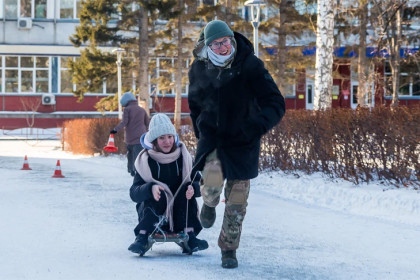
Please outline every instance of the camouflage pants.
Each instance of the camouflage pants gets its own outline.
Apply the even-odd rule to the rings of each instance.
[[[227,180],[225,188],[225,209],[222,228],[219,237],[218,244],[220,248],[224,251],[229,250],[236,250],[239,246],[240,239],[243,221],[246,213],[247,201],[249,195],[250,185],[250,180]]]
[[[250,185],[250,180],[227,180],[224,191],[226,204],[225,209],[222,228],[220,234],[218,242],[219,247],[223,250],[235,250],[238,248],[240,239],[243,221],[246,213],[247,201],[249,195]],[[216,207],[220,200],[220,196],[223,190],[223,186],[224,180],[220,161],[217,157],[217,152],[215,150],[207,156],[205,165],[202,176],[203,180],[200,188],[204,204],[211,207]]]
[[[202,196],[204,204],[211,207],[216,207],[220,200],[220,195],[223,189],[224,180],[223,176],[222,167],[221,163],[217,156],[217,151],[215,150],[209,154],[206,159],[205,165],[202,174],[202,181],[200,185],[200,189]]]

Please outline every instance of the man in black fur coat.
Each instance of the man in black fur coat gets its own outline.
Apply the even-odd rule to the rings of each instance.
[[[222,268],[234,268],[238,266],[236,251],[239,245],[242,223],[245,215],[250,186],[250,179],[257,177],[260,146],[260,137],[280,122],[285,112],[285,102],[277,86],[261,60],[255,56],[253,47],[249,40],[242,35],[231,30],[224,21],[215,20],[208,23],[202,32],[193,52],[195,59],[189,72],[189,91],[188,99],[195,135],[198,140],[198,144],[193,173],[197,170],[202,171],[201,193],[204,201],[200,216],[202,226],[207,229],[214,224],[216,216],[215,208],[219,202],[225,179],[226,183],[224,192],[226,204],[222,227],[219,238],[218,243],[222,253]]]

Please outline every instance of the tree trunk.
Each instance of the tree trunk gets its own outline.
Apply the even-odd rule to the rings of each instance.
[[[366,47],[367,27],[368,21],[367,17],[368,13],[368,6],[366,0],[362,0],[359,2],[361,6],[361,14],[359,19],[360,25],[359,31],[358,66],[358,82],[357,101],[358,105],[362,107],[366,107],[366,96],[369,96],[368,91],[369,91],[368,76],[369,75],[368,70],[368,62],[366,56]]]
[[[392,21],[391,28],[392,33],[391,40],[391,47],[390,62],[392,74],[392,102],[390,106],[395,107],[399,105],[399,97],[398,92],[399,94],[400,76],[400,58],[401,38],[401,34],[402,30],[401,27],[401,23],[402,11],[403,7],[401,6],[397,11],[395,15],[396,19]],[[400,4],[400,1],[394,5]]]
[[[182,77],[183,73],[182,72],[183,66],[182,35],[182,12],[181,13],[178,18],[178,34],[177,47],[178,57],[176,61],[176,67],[175,80],[176,84],[175,95],[175,104],[174,121],[175,127],[178,133],[180,133],[181,121],[181,116],[182,94]],[[184,0],[179,0],[179,9],[182,11],[183,5]]]
[[[314,106],[314,110],[323,110],[331,108],[331,99],[333,79],[332,74],[334,43],[334,16],[335,4],[333,0],[318,0],[317,30],[316,51],[316,62],[315,85]]]
[[[150,96],[149,96],[148,73],[149,52],[148,41],[148,20],[147,11],[144,7],[140,7],[140,15],[139,38],[139,75],[138,79],[139,87],[139,103],[146,111],[150,117],[149,100]]]
[[[226,0],[226,23],[230,26],[231,26],[232,18],[232,0]]]
[[[286,0],[282,0],[279,6],[279,16],[278,39],[278,45],[277,64],[276,83],[282,93],[285,94],[284,89],[285,83],[286,61],[286,54],[287,56],[286,47],[286,29],[285,25],[286,19],[286,12],[287,2]]]

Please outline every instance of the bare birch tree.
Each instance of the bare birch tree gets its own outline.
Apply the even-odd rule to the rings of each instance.
[[[278,35],[277,42],[279,51],[277,57],[277,61],[278,73],[279,73],[276,77],[276,82],[281,92],[285,93],[284,89],[285,83],[286,61],[287,54],[284,50],[286,49],[286,41],[287,35],[286,26],[287,12],[286,14],[287,5],[287,1],[283,0],[279,4],[278,8],[279,10],[279,18]]]
[[[35,98],[37,99],[25,97],[22,97],[19,99],[22,105],[23,109],[26,113],[25,117],[27,124],[30,129],[30,134],[33,134],[33,128],[35,121],[35,115],[38,111],[39,107],[41,106],[42,100],[41,98]]]
[[[359,26],[359,36],[358,59],[358,80],[357,101],[359,106],[364,107],[366,106],[366,96],[368,92],[369,88],[368,79],[368,69],[366,54],[367,27],[368,21],[368,5],[367,0],[359,0],[360,7]]]
[[[138,79],[139,91],[139,103],[146,111],[150,117],[149,100],[148,72],[149,54],[148,33],[148,11],[144,7],[140,7],[140,15],[139,38],[139,45],[138,43],[139,51],[139,75]]]
[[[400,74],[400,67],[401,59],[400,52],[402,45],[402,18],[404,9],[408,2],[407,0],[387,0],[383,1],[373,0],[374,4],[373,8],[377,15],[378,24],[380,29],[378,33],[379,37],[378,44],[379,50],[386,49],[389,55],[389,64],[391,69],[392,95],[392,99],[391,106],[398,106],[399,102]]]
[[[181,117],[182,95],[182,88],[183,66],[183,35],[183,12],[184,0],[179,0],[178,7],[180,12],[178,16],[177,29],[178,36],[177,41],[177,53],[178,57],[176,61],[175,82],[175,100],[174,121],[175,127],[179,134],[181,125]]]
[[[334,25],[335,1],[331,0],[318,0],[317,13],[317,29],[316,52],[316,60],[315,85],[314,106],[314,110],[323,110],[331,108],[331,101],[333,78],[332,74],[334,43]]]

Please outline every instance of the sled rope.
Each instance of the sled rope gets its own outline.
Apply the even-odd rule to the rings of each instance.
[[[167,221],[166,217],[163,215],[161,216],[157,216],[159,217],[159,221],[160,222],[156,223],[155,228],[150,235],[151,236],[157,232],[155,231],[159,231],[164,237],[165,242],[167,238],[166,234],[165,233],[161,228],[161,227],[165,221]],[[171,200],[168,205],[171,207],[174,202],[174,201],[180,190],[182,185],[186,182],[186,179],[190,177],[191,173],[191,171],[183,180],[178,188],[176,192]],[[188,226],[188,204],[189,200],[187,198],[186,207],[186,223],[185,230]],[[193,183],[195,179],[198,172],[198,170],[195,174],[195,175],[191,181],[191,185]]]

